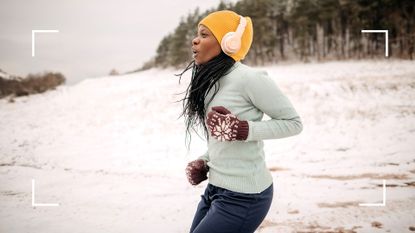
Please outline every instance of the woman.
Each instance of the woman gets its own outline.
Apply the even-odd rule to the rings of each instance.
[[[299,134],[302,130],[302,124],[300,118],[290,102],[270,78],[266,72],[254,69],[239,62],[246,56],[252,43],[253,33],[252,23],[250,17],[243,17],[231,11],[218,11],[210,14],[199,22],[197,36],[192,40],[193,61],[182,74],[188,69],[193,68],[192,79],[183,100],[184,106],[183,114],[186,118],[187,132],[196,125],[202,125],[208,140],[208,151],[196,160],[189,163],[186,168],[187,178],[192,185],[196,185],[206,179],[209,173],[209,182],[197,208],[190,231],[194,233],[213,233],[254,232],[266,216],[271,204],[273,196],[273,183],[271,175],[265,164],[263,146],[263,140],[281,138]],[[261,121],[264,113],[272,118],[266,121]]]

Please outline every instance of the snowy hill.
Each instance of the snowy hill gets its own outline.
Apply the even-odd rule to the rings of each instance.
[[[206,143],[194,134],[190,151],[185,149],[183,118],[177,119],[181,111],[181,95],[174,95],[185,90],[189,80],[188,75],[179,86],[175,70],[159,70],[154,69],[134,74],[86,80],[74,86],[60,86],[54,91],[15,99],[14,104],[0,99],[0,232],[141,232],[187,232],[206,182],[194,188],[187,183],[184,173],[185,164],[206,151]],[[299,136],[283,139],[265,141],[267,163],[274,176],[274,199],[269,214],[258,232],[407,232],[410,226],[414,227],[415,205],[415,146],[415,62],[388,60],[384,61],[334,62],[318,64],[299,64],[264,67],[293,103],[303,120],[304,130]],[[32,207],[31,179],[36,179],[36,202],[59,203],[58,207]],[[386,180],[387,190],[386,207],[362,207],[358,203],[382,203],[382,180]]]
[[[4,79],[8,80],[13,79],[20,79],[19,77],[12,75],[11,75],[4,71],[0,69],[0,79]]]

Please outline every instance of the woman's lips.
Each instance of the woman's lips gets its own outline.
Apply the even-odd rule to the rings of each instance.
[[[193,53],[192,57],[195,58],[197,56],[198,52],[198,50],[196,48],[192,47],[192,51]]]

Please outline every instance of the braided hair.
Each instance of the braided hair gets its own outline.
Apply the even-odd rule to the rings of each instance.
[[[202,125],[205,138],[208,140],[208,131],[205,122],[205,116],[206,112],[205,105],[205,99],[210,90],[214,87],[214,93],[206,105],[207,107],[219,90],[219,85],[218,81],[222,76],[226,75],[230,68],[235,64],[235,60],[221,51],[221,53],[204,64],[197,65],[194,60],[185,68],[183,72],[176,76],[180,76],[179,83],[183,74],[192,68],[192,74],[190,83],[185,92],[186,93],[185,97],[181,100],[183,103],[183,111],[181,115],[185,117],[186,129],[186,139],[190,137],[189,146],[191,139],[191,129],[197,133],[197,128]]]

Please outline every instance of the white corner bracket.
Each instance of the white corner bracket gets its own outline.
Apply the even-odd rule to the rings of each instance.
[[[383,180],[383,202],[381,203],[359,203],[359,206],[379,206],[383,207],[386,206],[386,183],[384,178]]]
[[[388,57],[389,53],[388,55],[388,30],[361,30],[362,33],[385,33],[385,57]]]
[[[35,203],[35,181],[36,180],[32,179],[32,207],[46,207],[44,206],[50,207],[54,207],[59,206],[59,203]]]
[[[56,30],[32,30],[32,57],[36,56],[35,55],[35,33],[56,33],[60,31]]]

